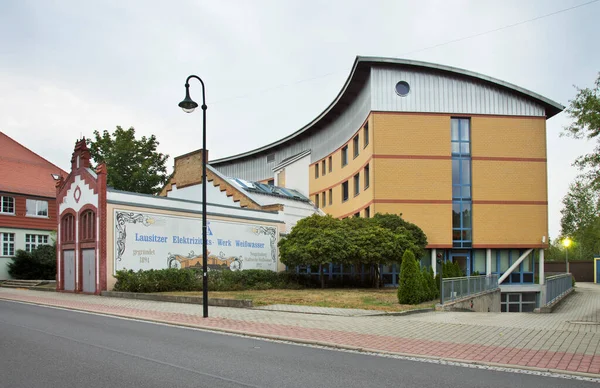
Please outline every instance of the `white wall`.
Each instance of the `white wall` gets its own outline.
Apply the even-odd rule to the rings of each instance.
[[[167,197],[196,201],[202,201],[202,187],[201,183],[196,185],[190,186],[179,189],[174,185],[172,185],[172,190],[167,193]],[[233,197],[227,197],[226,193],[221,191],[219,187],[215,187],[211,182],[208,182],[207,187],[207,202],[209,203],[240,207],[240,203],[233,200]]]
[[[299,192],[309,198],[309,176],[310,154],[309,154],[304,157],[288,165],[284,168],[285,172],[285,183],[284,187],[297,190]],[[275,185],[278,185],[277,178],[277,174],[275,174]]]
[[[46,230],[24,229],[0,228],[0,233],[15,233],[15,254],[18,249],[25,250],[25,234],[48,235],[48,243],[52,245],[53,239],[55,236],[53,232]],[[8,274],[7,264],[13,261],[11,258],[12,257],[2,256],[2,251],[0,248],[0,280],[4,280],[12,278]]]
[[[303,202],[264,194],[252,193],[252,198],[262,205],[279,204],[283,205],[284,209],[280,214],[282,214],[282,218],[286,225],[285,232],[289,233],[292,227],[301,219],[316,213],[323,214],[311,203]]]

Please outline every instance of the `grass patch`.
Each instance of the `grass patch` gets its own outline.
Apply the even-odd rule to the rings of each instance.
[[[253,301],[254,306],[262,306],[276,304],[283,304],[341,308],[349,308],[396,312],[422,308],[431,308],[436,301],[425,302],[418,305],[399,305],[395,288],[377,290],[369,289],[327,289],[277,290],[223,291],[209,292],[209,298],[238,299],[245,299]],[[168,292],[164,294],[187,296],[201,296],[203,292]]]

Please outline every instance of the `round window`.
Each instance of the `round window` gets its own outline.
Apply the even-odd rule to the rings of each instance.
[[[410,87],[408,83],[404,81],[401,81],[397,83],[395,87],[395,90],[398,95],[403,97],[409,94],[410,90]]]

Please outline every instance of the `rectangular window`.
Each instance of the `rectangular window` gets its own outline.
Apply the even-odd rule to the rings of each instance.
[[[451,125],[452,177],[452,188],[453,210],[452,218],[453,222],[453,247],[464,248],[468,248],[472,246],[471,200],[472,196],[471,190],[472,186],[470,147],[470,119],[466,118],[451,118]]]
[[[356,135],[353,140],[353,144],[354,156],[355,159],[359,154],[359,135]]]
[[[272,154],[267,155],[266,160],[267,163],[270,163],[275,161],[275,155],[274,153]]]
[[[364,145],[365,149],[366,147],[369,143],[369,129],[368,122],[366,122],[364,128],[363,133]]]
[[[364,211],[365,212],[365,216],[363,217],[367,218],[370,218],[370,207],[366,207]]]
[[[354,214],[355,219],[356,218],[359,218],[360,216],[360,212],[358,212]]]
[[[318,208],[320,204],[319,199],[319,194],[316,194],[315,197],[315,204]]]
[[[329,156],[328,160],[329,166],[329,172],[332,172],[332,167],[333,165],[332,160],[332,156]]]
[[[342,167],[348,164],[348,147],[347,145],[343,147],[341,151],[341,157]]]
[[[329,189],[329,205],[332,205],[333,198],[332,189]]]
[[[28,199],[26,201],[26,216],[33,216],[48,217],[48,201]]]
[[[1,244],[2,242],[2,256],[14,256],[15,250],[14,242],[15,240],[15,234],[13,233],[0,233],[2,239]]]
[[[323,192],[322,195],[322,207],[326,207],[326,192]]]
[[[356,174],[354,177],[354,196],[356,196],[359,194],[360,190],[359,183],[360,185],[360,178],[359,174]]]
[[[25,249],[27,252],[31,252],[39,246],[44,245],[48,245],[48,236],[46,235],[42,235],[26,234],[25,239]]]
[[[370,185],[370,172],[369,165],[367,164],[364,169],[364,189],[366,190]]]
[[[322,176],[326,175],[326,162],[324,159],[322,162]]]
[[[319,177],[319,165],[317,162],[314,166],[315,179]]]
[[[484,250],[474,250],[473,263],[473,272],[479,272],[480,275],[485,275],[486,273],[486,251]]]
[[[344,202],[348,200],[349,194],[349,185],[348,181],[346,181],[342,183],[342,202]]]
[[[10,214],[14,214],[15,213],[14,206],[15,199],[12,197],[7,196],[4,196],[0,197],[0,213]]]

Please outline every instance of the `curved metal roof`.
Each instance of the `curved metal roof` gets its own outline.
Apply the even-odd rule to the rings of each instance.
[[[261,153],[282,145],[327,121],[327,117],[344,109],[354,96],[354,92],[360,88],[369,76],[371,65],[383,65],[426,69],[446,73],[456,74],[482,81],[505,89],[541,104],[545,108],[547,118],[551,118],[565,109],[563,105],[528,90],[507,82],[475,72],[459,68],[427,62],[413,60],[392,58],[357,56],[347,79],[337,96],[327,108],[313,120],[303,127],[288,136],[269,144],[247,152],[211,161],[210,164],[219,164]]]

